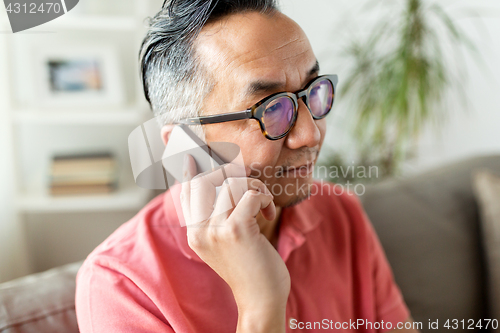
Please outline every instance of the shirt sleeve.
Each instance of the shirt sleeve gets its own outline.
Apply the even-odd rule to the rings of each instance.
[[[174,332],[168,324],[161,320],[161,313],[149,298],[128,278],[124,275],[106,266],[87,260],[79,271],[77,278],[76,301],[76,311],[79,328],[81,333],[94,333],[103,332],[107,333],[122,332],[159,332],[170,333]]]

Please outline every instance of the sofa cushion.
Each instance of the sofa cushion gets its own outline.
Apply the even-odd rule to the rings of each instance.
[[[47,271],[0,284],[0,333],[18,333],[69,332],[78,332],[75,310],[75,278],[81,263],[74,263]]]
[[[500,321],[500,178],[486,171],[479,171],[474,176],[474,188],[480,209],[481,217],[481,222],[484,245],[488,267],[488,293],[491,318],[498,318]]]
[[[478,213],[471,185],[472,170],[482,166],[500,172],[500,156],[491,156],[471,159],[437,169],[406,179],[386,181],[367,188],[365,195],[361,196],[365,209],[378,234],[394,273],[395,279],[402,291],[404,297],[415,320],[427,323],[429,319],[443,323],[449,319],[479,319],[488,317],[486,297],[484,259],[480,233]],[[428,330],[424,324],[424,332]]]

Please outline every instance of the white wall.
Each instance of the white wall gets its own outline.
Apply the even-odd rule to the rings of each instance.
[[[465,85],[469,106],[461,110],[453,106],[456,95],[450,95],[449,120],[439,133],[428,129],[422,136],[417,157],[404,166],[409,173],[422,171],[452,161],[480,154],[500,153],[500,60],[500,3],[496,0],[473,0],[457,1],[439,0],[435,2],[443,6],[452,16],[458,18],[454,21],[471,37],[483,59],[484,68],[478,67],[468,56],[466,60],[469,74],[468,81]],[[322,73],[334,73],[339,75],[339,86],[345,76],[345,64],[339,54],[351,35],[360,36],[369,32],[373,22],[391,17],[383,17],[379,8],[363,9],[368,0],[307,0],[281,0],[281,6],[284,12],[300,24],[308,36],[322,67]],[[349,137],[347,114],[349,110],[344,104],[338,103],[335,110],[335,117],[331,117],[327,145],[335,149],[344,151],[350,147],[352,141]],[[401,0],[378,2],[396,8],[407,1]],[[482,18],[473,17],[463,11],[473,9],[480,14]]]
[[[0,33],[0,74],[0,107],[0,217],[0,282],[8,280],[26,274],[29,270],[29,265],[26,254],[26,250],[23,229],[17,218],[13,208],[14,202],[14,198],[13,193],[15,193],[13,156],[11,140],[12,140],[12,130],[10,127],[9,113],[7,108],[9,99],[9,93],[10,89],[7,77],[2,73],[7,73],[5,45],[5,41],[7,34]],[[0,31],[5,31],[11,28],[7,24],[5,11],[0,10]]]
[[[30,273],[84,258],[94,247],[105,239],[117,226],[130,219],[136,212],[136,207],[126,207],[121,211],[56,213],[22,212],[18,215],[14,207],[16,191],[29,192],[34,189],[33,194],[44,188],[48,163],[54,153],[95,149],[113,151],[116,155],[125,186],[133,181],[128,155],[126,140],[130,131],[137,125],[97,126],[74,124],[65,127],[35,123],[16,123],[15,128],[10,118],[21,108],[37,107],[36,90],[36,61],[38,52],[48,47],[82,43],[112,45],[117,49],[119,63],[125,88],[126,102],[135,107],[137,93],[141,95],[142,104],[146,105],[141,91],[136,89],[138,80],[137,53],[140,44],[136,35],[121,31],[103,31],[93,29],[69,30],[61,34],[51,33],[41,34],[42,30],[12,34],[4,6],[0,4],[0,282]],[[116,15],[147,12],[151,14],[156,13],[164,0],[86,0],[66,16],[88,13],[98,15]],[[8,110],[13,105],[16,109]],[[118,3],[120,8],[114,9]]]

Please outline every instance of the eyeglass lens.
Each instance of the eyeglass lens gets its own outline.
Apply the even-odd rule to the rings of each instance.
[[[286,96],[281,96],[271,101],[265,108],[263,119],[267,133],[270,137],[279,137],[288,131],[293,123],[295,109],[295,105],[292,99]],[[332,82],[326,78],[317,82],[309,89],[308,104],[311,112],[315,118],[320,118],[326,115],[332,108],[334,96],[334,88]]]
[[[294,112],[294,108],[295,108],[293,100],[290,97],[282,96],[270,102],[267,106],[264,112],[263,120],[265,125],[266,130],[269,136],[273,137],[277,137],[288,131],[293,122]]]
[[[309,101],[309,107],[311,111],[315,117],[321,117],[328,113],[331,110],[334,96],[333,87],[330,81],[325,79],[318,82],[314,84],[311,88],[308,101]]]

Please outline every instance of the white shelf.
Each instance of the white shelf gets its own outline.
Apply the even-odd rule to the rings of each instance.
[[[86,16],[72,15],[71,10],[69,13],[55,19],[43,25],[43,30],[52,29],[77,30],[115,31],[135,31],[139,27],[136,17],[118,16],[114,17],[106,16],[107,17],[99,16]]]
[[[148,202],[151,191],[140,188],[137,185],[133,184],[129,186],[108,194],[78,196],[54,197],[42,191],[22,194],[17,199],[17,207],[19,211],[28,212],[86,212],[103,211],[126,210],[139,210]]]
[[[43,172],[42,161],[40,166],[31,167],[31,160],[46,161],[54,151],[63,151],[98,150],[102,147],[126,158],[128,127],[138,126],[153,116],[140,93],[130,98],[125,105],[109,107],[88,105],[77,107],[49,107],[38,104],[30,104],[29,96],[35,96],[35,86],[12,85],[18,81],[10,80],[10,76],[0,75],[0,84],[3,88],[0,100],[0,108],[6,107],[12,129],[12,151],[17,153],[10,157],[14,163],[15,177],[18,181],[16,188],[17,195],[13,197],[15,209],[21,212],[43,213],[58,212],[62,213],[108,211],[138,211],[146,204],[152,191],[140,188],[135,184],[122,184],[117,191],[109,194],[72,196],[51,196],[31,172]],[[120,59],[124,64],[119,68],[125,72],[123,79],[127,87],[137,89],[140,85],[137,80],[136,65],[136,54],[144,33],[144,19],[152,14],[149,0],[131,0],[121,13],[115,12],[105,15],[106,11],[94,10],[95,14],[85,14],[84,7],[75,9],[47,23],[20,33],[30,35],[12,39],[0,38],[0,64],[2,68],[13,68],[12,75],[19,75],[20,81],[29,79],[36,80],[34,72],[22,56],[40,48],[40,45],[63,45],[77,39],[75,42],[82,45],[99,45],[115,47],[120,50],[134,53],[120,54]],[[0,11],[0,28],[11,31],[7,15]],[[40,140],[32,133],[31,129],[24,125],[40,128],[45,135]],[[24,65],[29,70],[19,71]],[[39,34],[42,32],[55,32],[52,34]],[[16,94],[20,89],[24,92]]]
[[[151,118],[152,114],[146,110],[134,108],[129,109],[113,110],[65,110],[24,109],[17,109],[12,112],[15,123],[32,123],[55,124],[86,124],[97,125],[101,124],[110,125],[116,124],[121,125],[138,125],[146,119]]]

